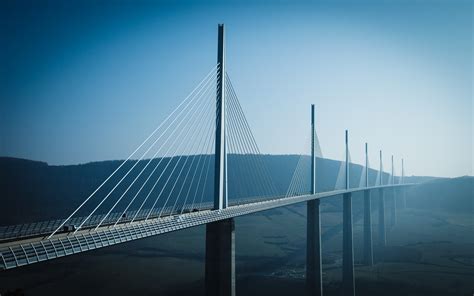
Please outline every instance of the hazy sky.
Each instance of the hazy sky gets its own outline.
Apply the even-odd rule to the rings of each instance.
[[[472,101],[473,67],[473,5],[471,1],[427,1],[381,1],[361,2],[357,5],[342,1],[311,2],[285,1],[274,2],[236,1],[155,2],[109,1],[31,1],[2,1],[0,47],[0,155],[40,160],[53,164],[70,164],[101,160],[125,158],[192,89],[216,62],[217,23],[225,22],[227,37],[227,69],[263,153],[298,153],[304,144],[309,126],[310,103],[316,104],[319,136],[324,157],[342,159],[344,151],[344,129],[350,129],[351,156],[354,162],[363,163],[363,143],[369,141],[372,167],[378,166],[376,151],[383,148],[387,170],[390,155],[394,153],[399,173],[401,156],[405,158],[407,174],[446,176],[473,175],[473,105]]]

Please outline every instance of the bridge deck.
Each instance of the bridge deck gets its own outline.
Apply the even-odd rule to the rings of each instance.
[[[8,269],[79,253],[99,248],[174,231],[253,213],[303,202],[314,199],[324,198],[343,194],[376,189],[412,186],[415,184],[400,184],[396,185],[375,186],[367,188],[354,188],[347,190],[338,190],[310,195],[304,195],[278,198],[235,205],[219,211],[209,209],[158,218],[153,218],[146,221],[123,222],[114,226],[109,224],[102,226],[95,232],[92,228],[79,230],[74,235],[72,232],[55,234],[51,239],[47,239],[44,233],[36,236],[24,237],[6,241],[0,243],[0,269]]]
[[[157,218],[161,216],[168,216],[172,214],[179,214],[183,209],[183,213],[207,210],[211,210],[213,206],[213,202],[205,202],[198,205],[192,205],[188,204],[181,208],[174,208],[170,207],[153,209],[150,213],[150,209],[142,209],[137,215],[137,210],[127,211],[123,216],[121,212],[112,213],[100,224],[105,226],[110,225],[114,225],[116,221],[120,221],[117,224],[129,223],[133,220],[139,221],[145,219],[149,212],[150,214],[150,219]],[[50,234],[66,221],[63,219],[55,219],[57,220],[42,221],[38,222],[4,226],[0,226],[0,245],[5,242],[10,241],[24,239],[37,236],[45,236]],[[275,197],[270,198],[262,196],[260,197],[249,197],[237,199],[233,199],[229,201],[229,205],[232,206],[259,201],[263,201],[271,199],[275,199]],[[104,218],[105,214],[94,215],[87,219],[82,228],[88,229],[96,227]],[[78,226],[87,218],[85,217],[75,217],[69,220],[66,225],[70,226],[73,225]]]

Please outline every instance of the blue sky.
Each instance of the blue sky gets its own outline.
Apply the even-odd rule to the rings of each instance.
[[[316,104],[319,136],[324,157],[342,159],[344,151],[344,130],[349,128],[352,160],[363,163],[363,144],[369,142],[372,167],[378,166],[376,151],[384,150],[385,169],[389,169],[389,157],[393,153],[398,164],[404,156],[407,174],[446,176],[472,175],[473,161],[472,84],[473,54],[473,4],[469,1],[406,1],[361,1],[356,5],[348,1],[303,2],[299,1],[257,2],[251,1],[201,2],[63,1],[3,1],[2,16],[0,87],[0,155],[40,160],[53,164],[72,164],[100,160],[125,158],[192,89],[216,62],[217,23],[225,23],[227,36],[227,69],[263,153],[299,153],[308,133],[310,104]]]

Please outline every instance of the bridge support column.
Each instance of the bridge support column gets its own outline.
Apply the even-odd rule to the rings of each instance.
[[[395,187],[392,187],[390,191],[392,199],[391,216],[391,225],[392,227],[396,225],[397,206],[396,197],[396,191]],[[391,180],[390,184],[393,185],[395,185],[395,181],[394,164],[394,157],[392,154],[391,161],[391,177],[390,175]]]
[[[391,221],[392,226],[395,226],[397,222],[397,199],[396,188],[392,188],[391,193],[392,191],[392,197],[393,201],[392,208],[391,207],[392,211],[391,215],[392,221]]]
[[[364,192],[364,262],[366,265],[373,266],[373,251],[372,232],[371,209],[371,193],[369,189]]]
[[[322,259],[321,236],[320,199],[312,200],[307,202],[307,243],[306,266],[306,289],[307,295],[323,295],[322,276]]]
[[[379,246],[381,249],[385,247],[386,243],[385,222],[385,206],[384,191],[383,189],[379,189],[379,212],[378,216],[379,220],[378,227],[379,229],[378,234],[379,232],[378,238],[379,242]]]
[[[206,224],[206,244],[205,267],[205,287],[207,296],[235,296],[235,242],[234,219],[228,219],[220,221]]]
[[[402,209],[406,209],[406,188],[402,187],[401,189],[400,187],[401,199],[401,207]],[[404,182],[404,160],[402,157],[401,171],[401,175],[400,184],[403,184]]]
[[[401,209],[405,209],[407,208],[406,203],[406,188],[402,187],[404,188],[399,189],[401,190],[402,203],[401,207],[403,208]]]
[[[354,265],[353,248],[353,239],[352,216],[352,204],[351,193],[347,193],[343,195],[343,296],[351,295],[355,295]]]

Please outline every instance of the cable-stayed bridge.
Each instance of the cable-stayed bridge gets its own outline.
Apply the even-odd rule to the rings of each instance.
[[[341,162],[333,189],[321,192],[318,187],[317,160],[323,157],[316,131],[315,108],[311,106],[311,127],[306,147],[310,150],[299,157],[288,186],[283,188],[273,180],[272,173],[260,151],[230,78],[226,70],[224,25],[219,25],[217,63],[191,92],[161,124],[123,161],[72,211],[65,214],[63,219],[27,224],[0,227],[0,269],[10,269],[134,240],[206,224],[206,294],[211,295],[235,295],[235,238],[233,218],[248,214],[303,202],[307,202],[307,264],[306,273],[308,294],[322,295],[321,223],[320,199],[343,195],[343,271],[344,295],[355,295],[352,226],[352,194],[360,192],[364,193],[364,262],[373,265],[373,252],[371,212],[371,192],[375,190],[379,193],[379,245],[385,246],[385,224],[384,191],[399,192],[404,201],[405,188],[414,185],[404,182],[403,159],[401,175],[396,178],[393,160],[390,174],[383,173],[382,154],[380,150],[380,164],[374,181],[369,175],[370,171],[367,143],[365,149],[365,163],[361,168],[359,180],[354,181],[350,173],[357,168],[351,161],[348,130],[345,134],[345,159]]]

